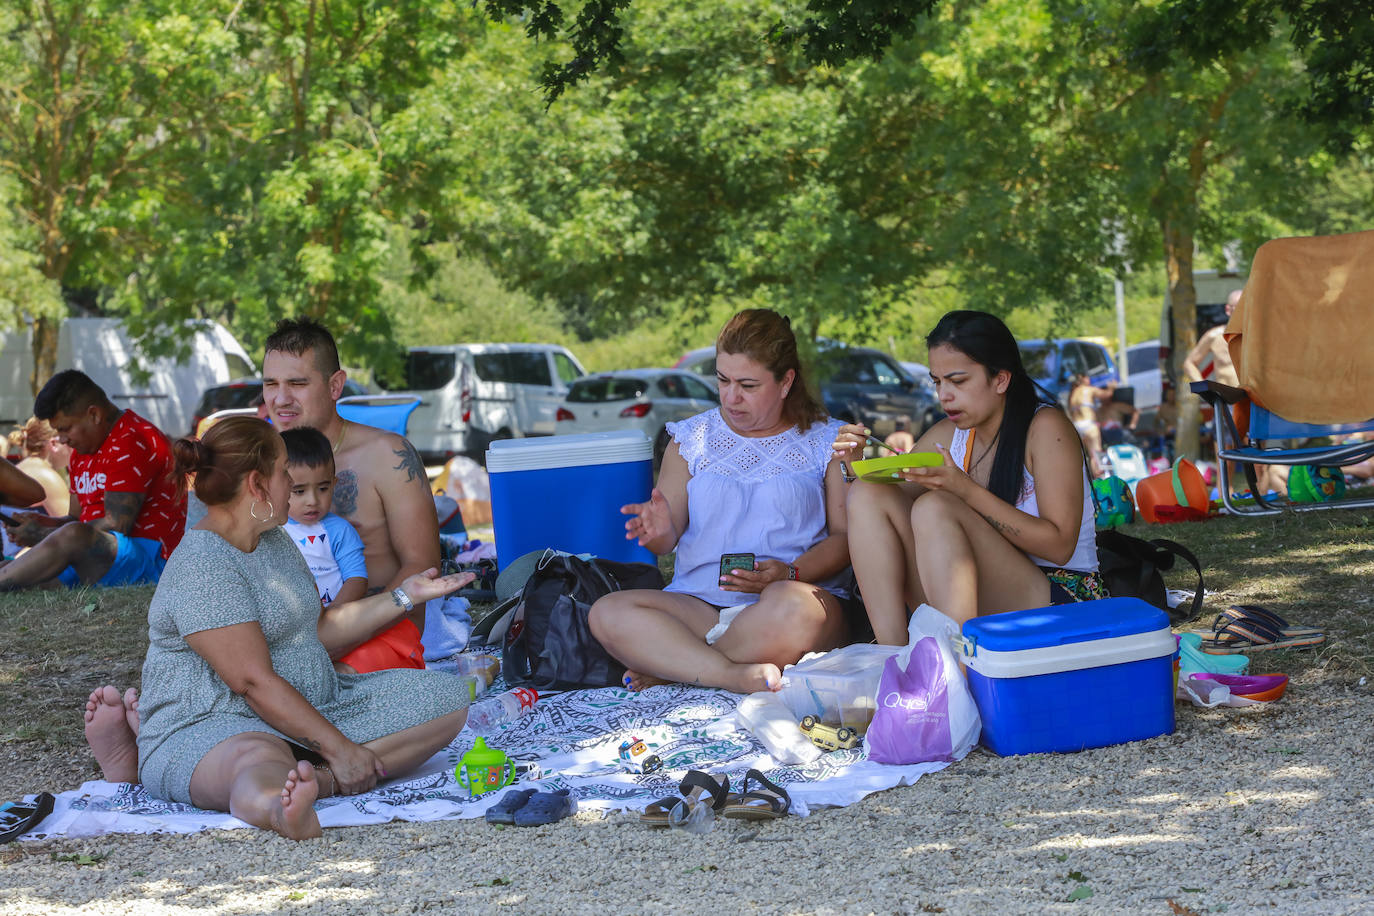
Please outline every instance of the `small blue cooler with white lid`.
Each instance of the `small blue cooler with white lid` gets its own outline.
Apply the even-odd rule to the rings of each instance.
[[[1177,647],[1165,611],[1136,598],[1114,598],[976,617],[962,627],[962,660],[967,668],[968,681],[983,722],[981,743],[999,755],[1077,751],[1169,734],[1175,729],[1173,658]]]
[[[500,569],[528,552],[550,548],[625,562],[656,562],[652,553],[626,537],[626,517],[619,512],[623,505],[648,501],[653,486],[653,443],[639,430],[618,431],[492,441],[486,453],[498,564]]]

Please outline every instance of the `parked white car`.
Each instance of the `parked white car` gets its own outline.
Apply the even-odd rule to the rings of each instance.
[[[444,462],[461,453],[481,461],[491,440],[555,434],[557,412],[569,390],[569,385],[587,373],[569,350],[556,344],[492,343],[487,344],[457,344],[409,348],[406,366],[406,388],[396,393],[419,395],[421,403],[409,420],[408,437],[426,462]]]
[[[673,369],[639,369],[589,375],[573,383],[564,402],[557,412],[557,434],[588,433],[632,429],[642,430],[655,445],[655,462],[660,461],[669,441],[665,428],[666,423],[688,418],[720,405],[718,391],[693,372]]]

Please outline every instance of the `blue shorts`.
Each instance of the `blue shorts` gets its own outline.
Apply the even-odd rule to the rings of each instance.
[[[109,532],[117,539],[116,558],[107,572],[95,585],[107,587],[151,583],[156,584],[166,563],[161,553],[162,546],[158,540],[130,537],[118,532]],[[67,567],[57,577],[67,587],[74,588],[82,584],[79,576],[73,567]]]

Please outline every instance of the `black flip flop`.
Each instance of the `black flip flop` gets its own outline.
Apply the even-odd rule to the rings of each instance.
[[[37,795],[32,803],[5,803],[0,806],[0,843],[9,842],[33,830],[52,812],[55,800],[51,793],[43,792]]]

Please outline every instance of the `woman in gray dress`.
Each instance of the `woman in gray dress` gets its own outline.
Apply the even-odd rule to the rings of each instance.
[[[272,427],[254,418],[228,418],[200,439],[183,439],[174,444],[178,473],[194,473],[196,494],[209,510],[169,559],[149,608],[149,647],[139,699],[108,686],[93,693],[86,712],[87,737],[107,779],[142,782],[156,796],[228,813],[296,840],[322,832],[312,804],[319,796],[368,792],[381,777],[400,775],[418,766],[451,741],[465,722],[467,698],[461,680],[439,671],[393,670],[357,675],[336,675],[331,659],[397,622],[411,604],[437,598],[471,582],[471,574],[437,577],[434,569],[408,578],[398,590],[321,610],[316,584],[302,556],[283,530],[290,487],[283,441]]]

